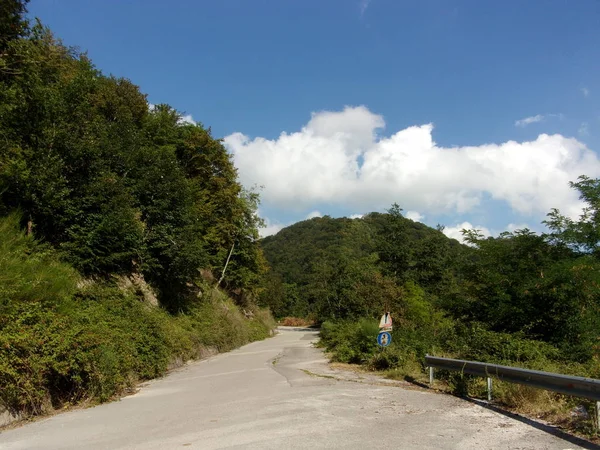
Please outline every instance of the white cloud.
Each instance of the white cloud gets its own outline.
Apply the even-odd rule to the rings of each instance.
[[[524,127],[530,124],[540,122],[544,120],[544,115],[538,114],[538,115],[527,117],[523,119],[518,120],[515,122],[515,126],[520,127]]]
[[[460,243],[464,242],[464,237],[462,233],[462,229],[473,230],[471,229],[479,230],[480,234],[486,237],[492,236],[488,228],[481,226],[474,226],[469,222],[464,222],[455,226],[445,227],[443,233],[450,238],[457,239]]]
[[[578,130],[578,132],[580,136],[589,136],[589,125],[587,122],[583,122],[580,126]]]
[[[364,214],[354,214],[350,216],[350,219],[360,219],[364,217]]]
[[[371,211],[385,208],[395,202],[407,210],[418,210],[425,214],[464,213],[477,209],[485,196],[504,202],[517,213],[530,216],[546,214],[553,207],[560,208],[563,213],[577,218],[582,206],[576,192],[567,185],[583,173],[592,177],[600,176],[600,163],[596,154],[578,140],[560,135],[541,134],[533,141],[521,142],[509,141],[499,144],[445,148],[437,145],[433,140],[431,124],[410,127],[396,132],[388,137],[378,137],[377,132],[385,126],[383,117],[361,107],[345,107],[343,111],[314,113],[308,123],[298,132],[281,134],[277,139],[251,138],[237,132],[223,139],[238,168],[241,181],[246,186],[261,185],[265,187],[261,196],[262,201],[280,209],[300,211],[316,204],[333,204],[348,208]]]
[[[506,230],[506,231],[513,232],[518,230],[522,230],[526,228],[530,229],[531,231],[531,227],[527,224],[525,223],[517,224],[511,223],[507,225]]]
[[[277,221],[272,221],[268,218],[261,216],[265,223],[265,227],[259,229],[259,233],[260,237],[264,237],[276,234],[282,229],[289,225],[283,224]],[[260,215],[260,211],[258,211],[259,217]]]
[[[256,212],[263,219],[265,223],[265,227],[259,229],[259,233],[261,237],[264,237],[276,234],[282,229],[289,226],[295,222],[282,223],[278,221],[274,221],[266,217],[261,216],[260,210]],[[307,214],[306,219],[307,220],[318,217],[323,217],[323,214],[320,212],[315,210]]]
[[[590,91],[587,87],[583,87],[582,86],[581,91],[584,96],[584,97],[588,97],[590,93]]]
[[[183,123],[195,125],[196,123],[191,114],[186,115],[182,116],[181,116],[179,120],[179,123]]]
[[[405,215],[405,217],[416,222],[421,222],[424,218],[425,216],[416,211],[407,211]]]

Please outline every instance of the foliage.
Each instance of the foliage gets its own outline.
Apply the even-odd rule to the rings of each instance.
[[[376,339],[378,332],[378,322],[371,320],[363,319],[357,322],[343,321],[345,322],[324,322],[321,327],[321,343],[329,350],[334,352],[333,355],[334,360],[349,363],[362,363],[367,361],[374,354],[377,349]]]
[[[8,0],[0,2],[0,404],[15,412],[34,415],[60,405],[85,399],[104,401],[140,380],[162,375],[172,362],[199,356],[205,346],[226,350],[269,335],[274,322],[269,312],[254,306],[266,265],[258,240],[258,193],[242,189],[230,156],[220,140],[213,137],[209,128],[184,122],[180,113],[167,105],[149,105],[145,95],[130,80],[103,75],[86,55],[65,46],[41,23],[30,24],[25,16],[27,0]],[[148,281],[159,296],[160,308],[145,304],[139,291],[116,287],[114,280],[128,277]],[[220,290],[205,281],[220,277]]]
[[[246,318],[226,295],[216,290],[204,301],[194,305],[187,314],[172,316],[162,309],[150,306],[134,295],[106,282],[88,282],[77,288],[79,277],[75,270],[58,260],[56,254],[46,246],[37,243],[18,229],[18,217],[14,215],[0,220],[1,242],[0,275],[0,404],[12,411],[26,414],[39,414],[62,405],[83,400],[105,401],[141,380],[162,376],[173,361],[200,357],[202,347],[213,347],[222,352],[254,340],[267,337],[275,323],[268,312],[253,307],[251,319]]]
[[[0,220],[0,285],[0,311],[5,312],[19,304],[24,304],[34,302],[51,305],[58,304],[65,299],[70,297],[75,291],[79,277],[76,271],[66,264],[59,262],[51,248],[37,244],[32,238],[19,231],[19,215],[15,213]]]
[[[242,189],[230,156],[220,141],[201,125],[184,123],[179,113],[167,105],[149,106],[145,96],[130,80],[102,75],[85,55],[66,47],[39,23],[30,28],[23,20],[24,4],[13,0],[11,8],[1,10],[0,27],[6,25],[16,30],[0,58],[0,136],[0,213],[19,208],[36,236],[61,251],[63,257],[85,275],[106,277],[110,274],[140,272],[158,289],[162,303],[172,311],[185,310],[196,293],[191,287],[201,280],[199,268],[221,274],[228,252],[235,246],[222,286],[241,298],[254,295],[266,266],[258,242],[257,194]],[[2,66],[20,68],[2,73]]]
[[[539,235],[527,229],[503,233],[496,238],[485,237],[476,231],[464,231],[466,246],[446,238],[440,226],[435,230],[405,219],[396,203],[385,214],[373,213],[356,220],[323,218],[298,223],[263,241],[263,248],[272,268],[264,295],[265,303],[273,305],[277,314],[283,315],[297,307],[322,324],[321,343],[336,361],[361,364],[370,369],[383,370],[392,378],[424,379],[424,355],[430,354],[596,378],[600,377],[600,218],[600,181],[581,176],[573,186],[587,206],[578,220],[563,215],[557,210],[551,210],[546,221],[551,233]],[[494,391],[495,400],[520,410],[563,417],[575,403],[563,396],[521,386],[497,382]],[[438,375],[455,394],[485,396],[485,380],[465,374],[441,371]],[[383,349],[376,346],[376,317],[389,310],[395,319],[391,345]],[[282,287],[291,285],[297,289],[292,296]]]
[[[272,269],[266,280],[265,290],[261,298],[262,303],[271,307],[278,318],[288,315],[311,317],[318,321],[376,316],[384,310],[397,307],[403,285],[408,282],[422,286],[429,294],[436,296],[444,290],[450,290],[453,278],[450,261],[460,256],[462,248],[458,243],[445,237],[441,232],[404,218],[396,211],[392,214],[371,213],[362,219],[333,219],[327,216],[297,223],[280,231],[277,235],[268,237],[261,242],[267,259]],[[400,263],[394,252],[407,252]],[[393,247],[398,242],[403,244],[399,247]]]

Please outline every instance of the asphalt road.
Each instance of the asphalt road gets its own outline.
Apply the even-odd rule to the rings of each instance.
[[[554,435],[551,428],[523,419],[513,418],[475,403],[421,389],[390,385],[378,379],[330,369],[321,352],[311,346],[317,335],[311,331],[285,329],[273,338],[251,344],[232,352],[187,365],[164,378],[147,383],[138,393],[115,402],[92,408],[68,412],[0,433],[0,449],[216,449],[229,448],[252,449],[440,449],[568,449],[596,447],[565,435]]]

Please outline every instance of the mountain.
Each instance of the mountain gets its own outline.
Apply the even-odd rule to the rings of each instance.
[[[471,250],[457,241],[445,236],[441,231],[403,217],[399,208],[395,205],[386,213],[371,213],[357,219],[322,217],[300,222],[285,228],[275,235],[264,238],[261,243],[265,256],[271,267],[266,290],[263,294],[263,301],[269,305],[276,316],[302,316],[322,320],[330,318],[348,318],[379,313],[386,307],[398,302],[402,289],[408,282],[418,285],[432,296],[436,296],[443,290],[456,284],[456,262]]]

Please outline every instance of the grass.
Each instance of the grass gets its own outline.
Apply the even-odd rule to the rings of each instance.
[[[25,418],[44,414],[76,404],[105,402],[131,389],[139,382],[164,375],[168,369],[191,359],[200,358],[209,347],[223,352],[269,336],[275,323],[268,311],[253,307],[251,318],[246,318],[232,300],[220,291],[211,290],[186,314],[172,315],[143,301],[143,296],[109,283],[99,282],[81,283],[76,271],[59,260],[52,250],[37,243],[20,231],[17,216],[0,219],[0,364],[0,404],[14,414]]]
[[[465,329],[446,333],[434,339],[424,330],[397,327],[394,331],[392,345],[381,350],[376,344],[377,322],[364,319],[356,322],[347,321],[334,323],[326,322],[322,325],[320,345],[328,351],[333,362],[359,364],[367,370],[376,371],[390,379],[407,381],[424,387],[430,382],[424,360],[425,353],[461,359],[474,360],[545,371],[598,378],[599,371],[597,359],[584,364],[569,361],[554,347],[546,343],[527,339],[521,336],[497,333],[482,329]],[[589,438],[597,435],[598,431],[593,428],[594,408],[593,402],[530,387],[493,379],[493,403],[517,413],[545,420],[574,432],[580,433]],[[435,389],[456,395],[482,399],[487,399],[487,386],[485,378],[444,371],[436,371]],[[573,414],[574,408],[584,408],[588,414]]]

